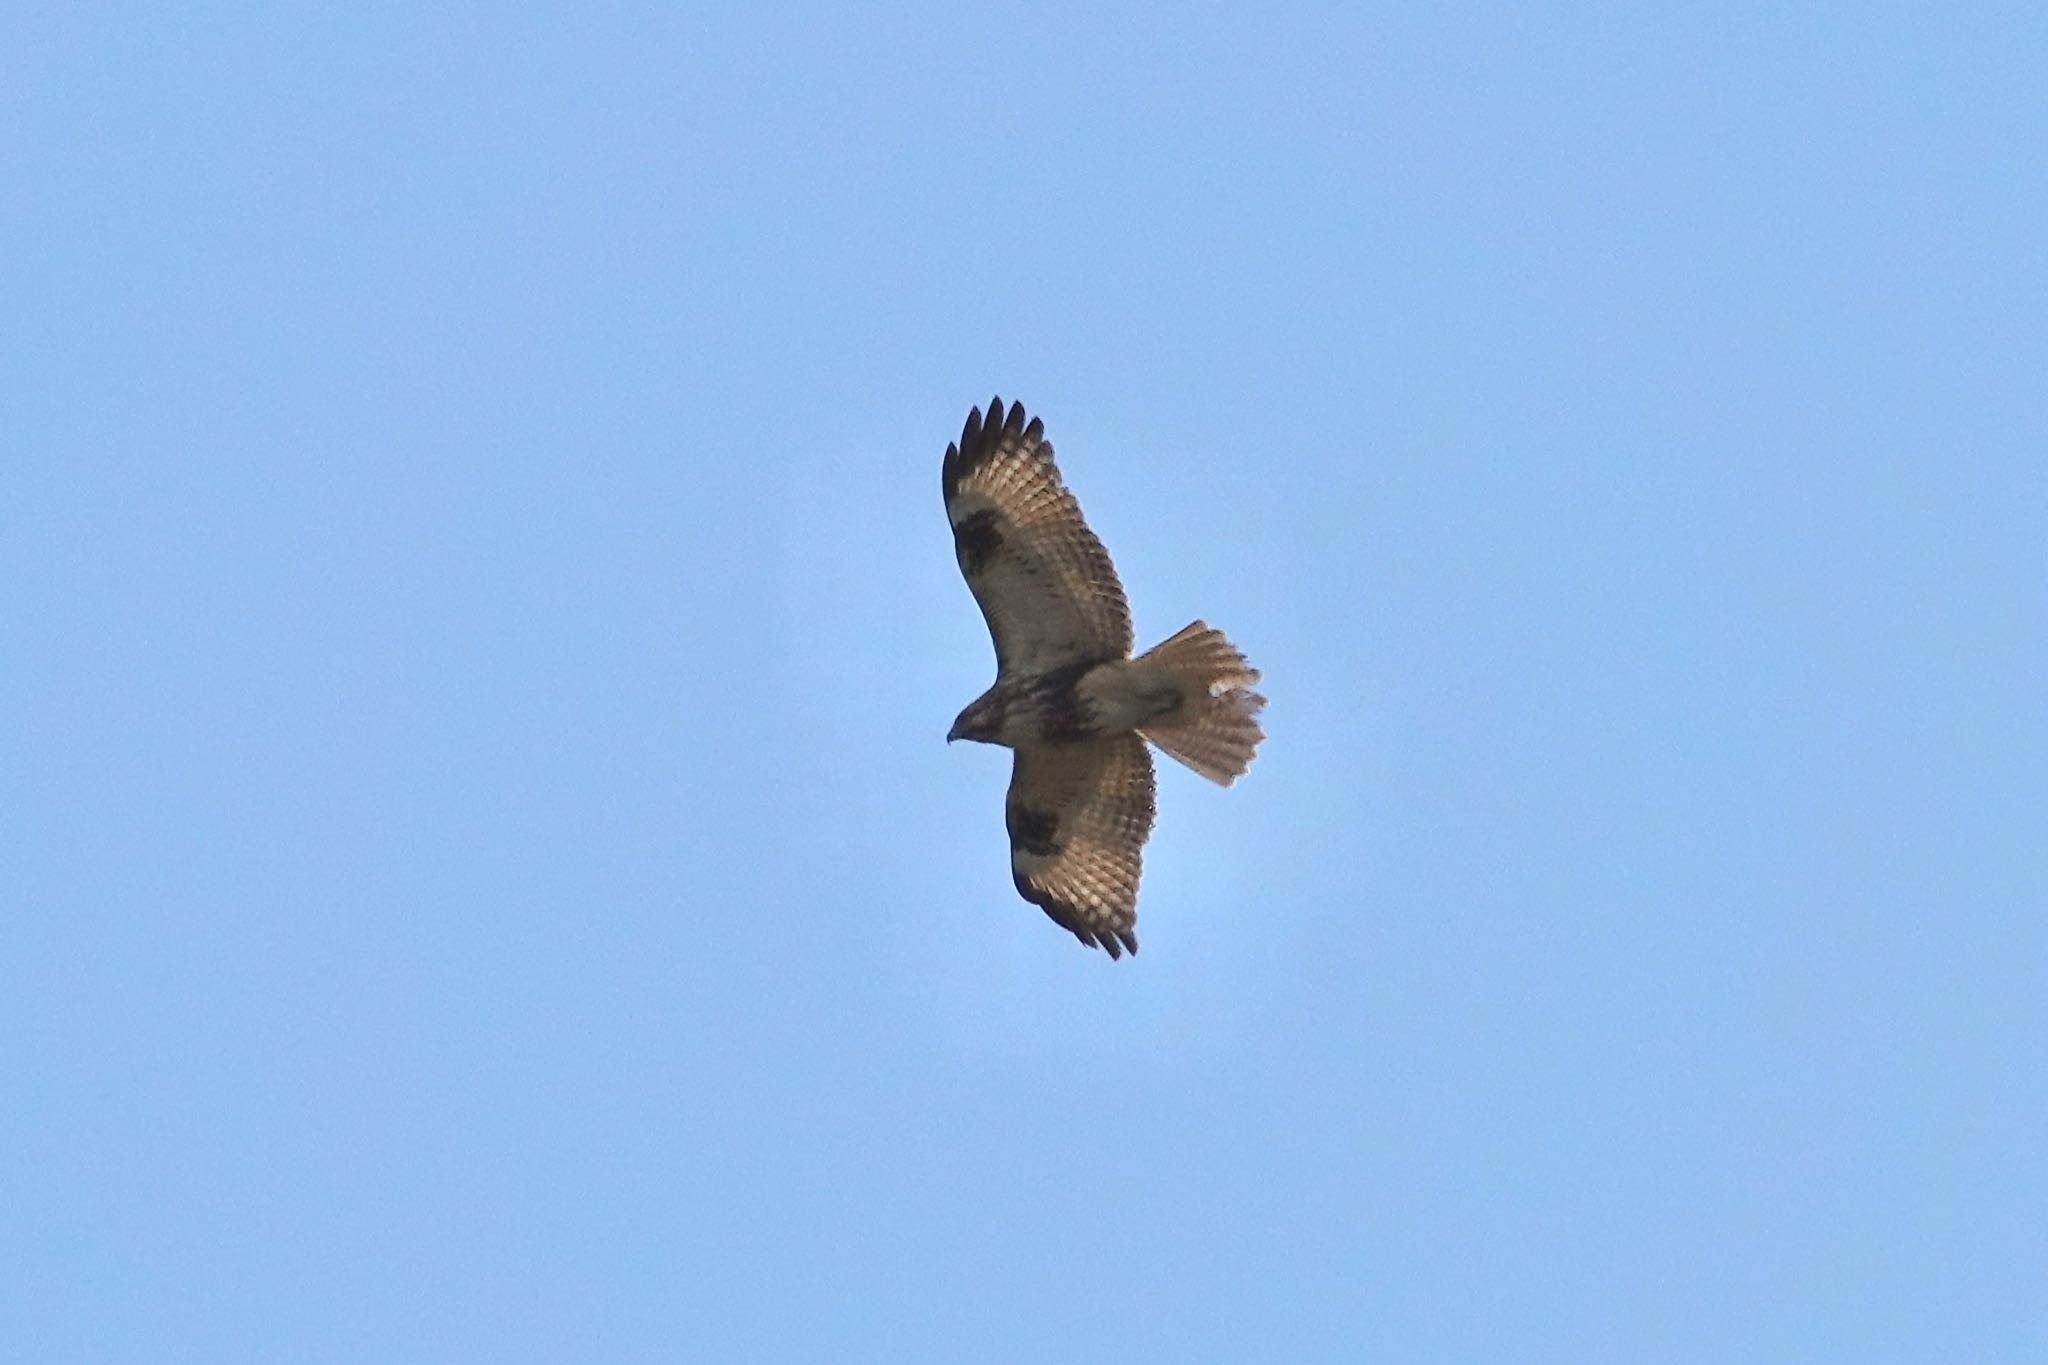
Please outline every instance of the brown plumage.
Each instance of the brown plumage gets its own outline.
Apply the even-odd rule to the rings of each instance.
[[[1222,634],[1198,620],[1135,660],[1129,607],[1110,558],[1063,484],[1041,422],[996,398],[987,411],[971,410],[960,441],[946,450],[941,479],[959,564],[991,630],[999,663],[996,683],[959,715],[949,736],[999,744],[1016,751],[1006,813],[1017,890],[1087,945],[1104,947],[1113,958],[1138,949],[1135,926],[1142,853],[1154,819],[1154,776],[1146,739],[1208,779],[1227,786],[1245,773],[1263,736],[1256,719],[1265,699],[1250,690],[1261,676]]]

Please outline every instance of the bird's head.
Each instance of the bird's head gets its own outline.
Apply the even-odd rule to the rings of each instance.
[[[948,743],[961,739],[987,743],[994,742],[1003,722],[1003,704],[992,688],[962,710],[954,722],[947,736]]]

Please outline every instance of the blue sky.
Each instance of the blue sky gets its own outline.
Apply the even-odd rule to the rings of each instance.
[[[2037,6],[202,6],[15,9],[0,25],[0,384],[4,751],[0,832],[0,1358],[25,1361],[2036,1361],[2045,1358],[2048,689],[2048,26]],[[1165,770],[1134,962],[1084,952],[1009,887],[999,751],[942,742],[993,661],[945,534],[937,462],[969,406],[998,391],[1040,413],[1152,641],[1203,615],[1267,671],[1269,743],[1235,790]]]

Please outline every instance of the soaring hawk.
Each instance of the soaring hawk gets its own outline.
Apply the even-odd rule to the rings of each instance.
[[[1135,659],[1129,606],[1110,559],[1063,483],[1040,421],[995,398],[986,413],[971,409],[959,442],[943,458],[943,492],[959,564],[993,635],[998,667],[996,683],[960,713],[947,737],[1007,746],[1015,752],[1006,809],[1014,882],[1021,895],[1090,947],[1137,952],[1136,909],[1142,850],[1155,820],[1154,775],[1146,741],[1221,786],[1245,774],[1263,737],[1256,718],[1266,700],[1250,690],[1261,676],[1226,638],[1199,620]]]

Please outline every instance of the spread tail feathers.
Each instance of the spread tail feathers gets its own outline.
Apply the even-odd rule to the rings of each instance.
[[[1198,620],[1133,661],[1170,672],[1183,690],[1184,702],[1171,718],[1152,722],[1140,730],[1144,737],[1175,759],[1218,784],[1228,786],[1246,772],[1264,735],[1256,718],[1266,699],[1249,690],[1262,676],[1221,632]]]

